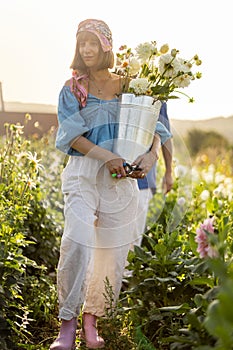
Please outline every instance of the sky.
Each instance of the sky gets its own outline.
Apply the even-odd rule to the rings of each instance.
[[[233,53],[232,35],[233,31],[231,0],[168,0],[164,1],[150,0],[137,1],[125,0],[110,1],[104,0],[64,0],[0,0],[0,82],[2,82],[4,100],[28,103],[37,103],[57,105],[58,97],[61,88],[64,83],[71,75],[70,64],[73,58],[75,47],[75,36],[77,28],[79,22],[87,18],[95,18],[104,20],[112,30],[113,36],[114,52],[117,52],[119,47],[124,44],[134,48],[140,43],[154,40],[158,43],[158,47],[166,43],[172,48],[178,49],[182,58],[188,59],[197,53],[203,63],[198,69],[202,74],[202,79],[191,82],[191,86],[183,90],[196,101],[191,105],[184,96],[178,100],[168,102],[168,110],[170,118],[179,119],[207,119],[221,116],[228,117],[233,115],[232,91],[233,73],[232,65]]]

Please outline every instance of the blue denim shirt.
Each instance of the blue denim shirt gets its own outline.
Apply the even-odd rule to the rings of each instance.
[[[83,154],[72,148],[71,144],[77,137],[82,135],[95,144],[110,151],[113,151],[113,142],[117,135],[117,125],[118,127],[117,119],[118,99],[116,98],[109,100],[103,100],[96,97],[89,93],[86,107],[80,110],[78,101],[71,91],[69,86],[64,86],[59,94],[58,113],[58,128],[56,138],[56,146],[60,151],[73,156],[83,156]],[[157,122],[156,129],[155,131],[160,135],[162,144],[172,136],[166,128],[161,122]]]

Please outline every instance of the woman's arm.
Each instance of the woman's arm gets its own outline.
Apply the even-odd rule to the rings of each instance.
[[[79,136],[72,144],[71,147],[88,157],[103,161],[105,163],[111,174],[115,173],[119,174],[123,177],[127,176],[125,170],[123,166],[124,159],[123,159],[110,151],[107,150],[101,147],[96,145],[87,139],[83,136]]]
[[[172,148],[172,144],[171,139],[168,139],[162,146],[162,150],[165,166],[165,172],[162,183],[162,186],[164,194],[168,193],[172,188],[173,186],[172,167],[172,158],[173,154],[172,153],[173,149]]]
[[[149,152],[147,152],[139,156],[132,164],[133,165],[137,165],[142,169],[139,171],[135,171],[132,175],[132,177],[136,178],[140,178],[145,176],[147,174],[158,159],[159,157],[159,152],[161,145],[161,141],[160,137],[158,133],[155,133],[154,136],[152,145]]]

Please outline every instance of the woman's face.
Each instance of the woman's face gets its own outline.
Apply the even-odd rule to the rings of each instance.
[[[79,52],[82,59],[85,64],[88,68],[91,68],[97,66],[99,62],[100,56],[100,43],[98,39],[94,34],[90,33],[87,33],[79,39]]]

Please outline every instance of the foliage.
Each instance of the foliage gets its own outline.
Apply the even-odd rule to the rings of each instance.
[[[233,183],[231,175],[231,167],[221,166],[208,165],[208,159],[205,158],[207,167],[201,170],[194,166],[192,170],[193,174],[193,194],[188,207],[183,212],[183,218],[177,222],[177,227],[171,230],[167,223],[167,217],[180,200],[177,196],[177,183],[175,187],[176,191],[170,193],[162,210],[160,208],[156,224],[153,225],[153,220],[148,215],[148,231],[144,236],[142,248],[135,246],[134,251],[129,254],[129,268],[133,274],[129,280],[130,286],[129,293],[129,306],[135,325],[142,325],[143,334],[155,345],[156,349],[231,349],[233,344],[232,331],[232,325],[233,299],[231,289],[233,281],[232,270],[232,246],[233,212],[232,193]],[[206,217],[214,217],[215,227],[214,234],[206,231],[210,244],[219,253],[211,258],[201,258],[198,253],[196,239],[201,222],[205,221]],[[156,202],[157,198],[154,198],[154,206]],[[203,223],[202,227],[206,227]]]
[[[185,158],[185,163],[174,160],[175,185],[173,189],[165,198],[159,189],[151,202],[147,223],[147,229],[141,247],[135,246],[128,256],[129,264],[127,268],[131,270],[132,276],[126,281],[128,286],[122,293],[118,305],[114,304],[111,286],[106,282],[106,298],[109,306],[104,318],[99,321],[100,332],[106,340],[108,349],[146,350],[208,350],[212,349],[223,350],[232,350],[233,338],[233,299],[232,295],[233,279],[232,253],[233,249],[232,233],[233,229],[233,204],[232,151],[225,149],[225,153],[221,153],[212,161],[208,152],[201,153],[194,159]],[[60,188],[60,174],[64,161],[54,149],[52,135],[46,135],[40,140],[25,140],[22,126],[8,125],[6,129],[6,136],[2,140],[0,170],[0,272],[1,276],[0,283],[0,348],[4,350],[15,349],[42,350],[48,348],[58,331],[56,285],[55,277],[63,220],[63,203]],[[197,250],[197,231],[209,218],[213,218],[214,229],[211,234],[206,230],[208,244],[218,253],[212,257],[201,258]],[[159,165],[158,182],[162,179],[163,169]]]
[[[105,347],[106,349],[117,350],[121,349],[122,350],[152,350],[155,348],[152,344],[142,332],[140,326],[134,329],[133,324],[130,320],[131,318],[131,314],[128,309],[124,308],[124,302],[115,303],[115,299],[113,291],[108,279],[106,277],[105,286],[105,293],[106,307],[105,316],[99,320],[98,325],[99,332],[104,339],[106,344]],[[80,349],[84,349],[81,343],[80,345]]]
[[[48,272],[54,272],[58,254],[58,244],[60,229],[58,224],[54,222],[53,217],[47,214],[44,198],[45,194],[41,191],[40,180],[40,173],[45,170],[36,152],[32,153],[30,141],[23,138],[23,125],[6,125],[6,135],[2,140],[0,174],[0,274],[0,302],[1,306],[0,317],[0,326],[1,336],[0,345],[1,349],[15,349],[19,343],[25,344],[29,342],[32,325],[38,326],[45,321],[51,321],[51,312],[56,307],[56,294],[52,278],[47,276]],[[35,299],[38,299],[37,303],[35,308]]]
[[[219,153],[220,152],[230,146],[226,138],[220,134],[214,131],[208,131],[208,132],[196,129],[193,129],[188,132],[187,139],[187,144],[189,149],[192,156],[197,156],[197,154],[206,150],[207,149],[217,149]]]

